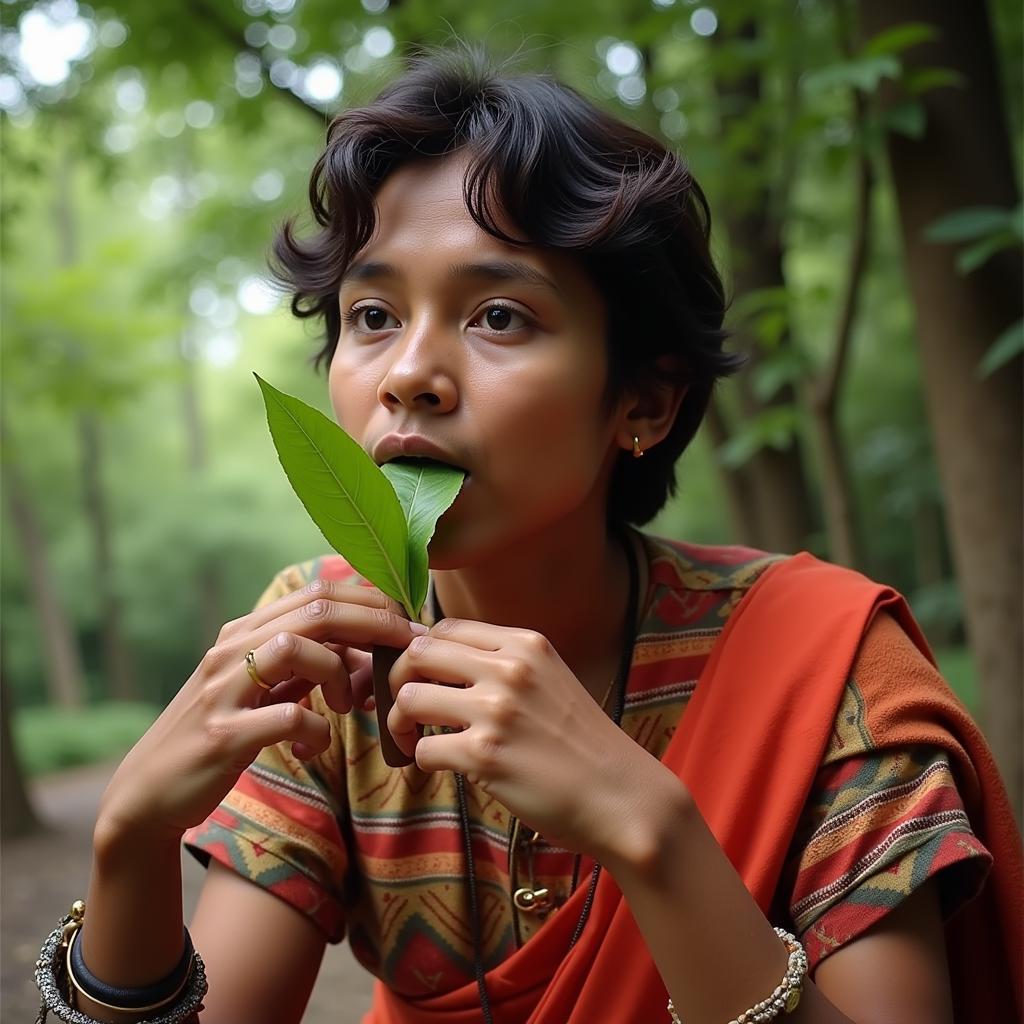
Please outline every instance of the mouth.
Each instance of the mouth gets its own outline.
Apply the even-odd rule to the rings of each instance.
[[[465,468],[454,463],[435,458],[422,456],[407,456],[403,455],[388,459],[380,465],[389,464],[400,464],[415,467],[426,467],[437,466],[461,471],[468,480],[470,474]]]
[[[459,464],[446,449],[426,438],[418,435],[392,433],[381,438],[373,448],[372,457],[378,465],[401,462],[408,465],[419,466],[439,465],[460,470],[468,477],[469,473],[466,467]]]

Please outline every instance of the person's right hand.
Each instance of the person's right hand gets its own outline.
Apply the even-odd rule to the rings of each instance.
[[[410,623],[399,605],[374,588],[318,580],[223,626],[215,643],[161,715],[121,762],[103,795],[96,832],[118,839],[133,837],[177,843],[186,829],[205,820],[264,747],[289,739],[296,757],[307,759],[325,751],[332,742],[329,721],[308,707],[308,693],[319,685],[326,705],[344,715],[373,691],[369,658],[364,652],[379,644],[404,649],[413,637],[427,628]],[[244,659],[252,649],[258,675],[274,688],[265,691],[250,678]]]

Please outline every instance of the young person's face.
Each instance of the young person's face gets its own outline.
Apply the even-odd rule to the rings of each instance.
[[[621,448],[621,420],[602,403],[608,369],[605,344],[606,314],[603,299],[573,257],[557,251],[509,246],[484,232],[469,215],[462,196],[465,160],[460,154],[404,166],[387,178],[376,196],[378,216],[373,236],[355,258],[340,288],[341,332],[328,379],[337,421],[380,463],[400,453],[434,456],[470,472],[459,498],[440,523],[431,548],[431,566],[454,569],[522,540],[559,528],[573,530],[594,515],[603,520],[610,469]],[[412,434],[425,444],[400,438]]]

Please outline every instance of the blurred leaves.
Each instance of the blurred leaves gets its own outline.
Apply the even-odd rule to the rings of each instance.
[[[951,212],[929,226],[925,233],[927,240],[938,243],[970,242],[956,256],[956,266],[960,273],[967,274],[977,269],[999,252],[1021,246],[1024,241],[1024,202],[1009,210],[997,207],[970,207]],[[1024,320],[1018,320],[1005,329],[993,342],[978,365],[978,378],[983,379],[1008,363],[1024,350]]]
[[[245,286],[266,273],[265,254],[276,225],[304,205],[308,177],[333,109],[369,100],[399,69],[410,46],[458,37],[481,41],[500,54],[519,51],[524,68],[550,70],[611,111],[655,133],[683,154],[716,211],[712,243],[727,270],[743,261],[720,229],[722,218],[766,209],[784,245],[785,287],[757,289],[735,298],[729,320],[757,356],[750,368],[753,396],[767,402],[792,387],[799,399],[745,419],[731,384],[720,395],[741,426],[719,453],[702,437],[680,462],[680,495],[655,526],[690,539],[723,543],[723,499],[715,462],[740,468],[761,448],[779,448],[807,427],[800,388],[827,355],[848,248],[851,167],[861,151],[876,159],[888,131],[918,139],[927,128],[922,97],[930,90],[964,84],[948,67],[905,72],[903,55],[934,40],[932,26],[912,22],[881,34],[846,56],[839,45],[836,14],[856,6],[803,0],[797,5],[740,1],[715,8],[719,27],[708,37],[696,32],[693,4],[611,0],[589,2],[404,0],[369,10],[358,0],[299,0],[295,3],[120,0],[78,12],[95,24],[94,48],[60,86],[27,87],[28,114],[0,113],[4,137],[2,328],[4,402],[20,467],[36,497],[60,586],[79,630],[93,694],[101,693],[95,597],[80,488],[76,415],[84,409],[100,417],[109,455],[106,476],[127,632],[152,700],[166,700],[191,672],[204,646],[198,631],[196,579],[210,565],[223,575],[225,615],[242,615],[278,568],[324,551],[323,538],[297,505],[276,461],[249,373],[254,368],[306,402],[324,404],[326,387],[308,365],[319,343],[314,325],[245,307]],[[874,569],[909,592],[917,588],[913,518],[941,500],[921,398],[910,305],[893,234],[880,230],[874,243],[842,414],[856,473],[856,488]],[[9,529],[1,535],[7,668],[22,703],[39,699],[40,647],[18,545]],[[935,244],[957,245],[960,268],[968,273],[1020,239],[1020,211],[956,211],[936,226]],[[1015,140],[1020,140],[1020,4],[995,0]],[[70,158],[80,246],[73,266],[61,266],[53,226],[61,169]],[[319,104],[280,83],[319,60],[331,62],[342,81],[338,100]],[[995,340],[979,372],[990,372],[1022,349],[1024,334],[1019,323]],[[205,434],[205,462],[196,468],[184,424],[191,386]],[[610,46],[634,46],[641,60],[630,86],[607,65]],[[876,189],[874,218],[891,225],[896,215],[888,184]],[[5,32],[39,3],[4,3]],[[854,91],[869,100],[868,129],[855,131]],[[897,89],[897,102],[880,115],[872,101],[881,85]],[[757,74],[756,103],[727,87]],[[0,53],[0,73],[14,70],[15,48]],[[370,54],[368,39],[395,44]]]
[[[738,468],[748,461],[756,452],[765,447],[782,450],[788,447],[793,436],[801,428],[802,414],[798,407],[791,403],[768,408],[742,422],[731,439],[719,451],[719,457],[723,465],[729,468]]]

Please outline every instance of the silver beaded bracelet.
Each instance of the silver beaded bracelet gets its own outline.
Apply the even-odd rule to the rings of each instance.
[[[70,911],[47,937],[43,944],[35,966],[35,983],[41,994],[41,1003],[35,1024],[45,1024],[49,1011],[66,1024],[104,1024],[70,1005],[71,982],[68,976],[67,955],[71,942],[81,926],[84,914],[84,903],[76,900]],[[173,1002],[156,1015],[148,1017],[137,1024],[185,1024],[193,1014],[202,1009],[202,1000],[208,990],[204,961],[195,950],[187,980]]]
[[[751,1007],[732,1020],[728,1024],[762,1024],[773,1020],[781,1014],[791,1014],[800,1002],[803,982],[807,972],[808,964],[806,953],[802,945],[793,934],[776,926],[774,930],[787,947],[789,958],[785,974],[781,982],[767,998]],[[670,998],[667,1007],[672,1024],[683,1024]]]

